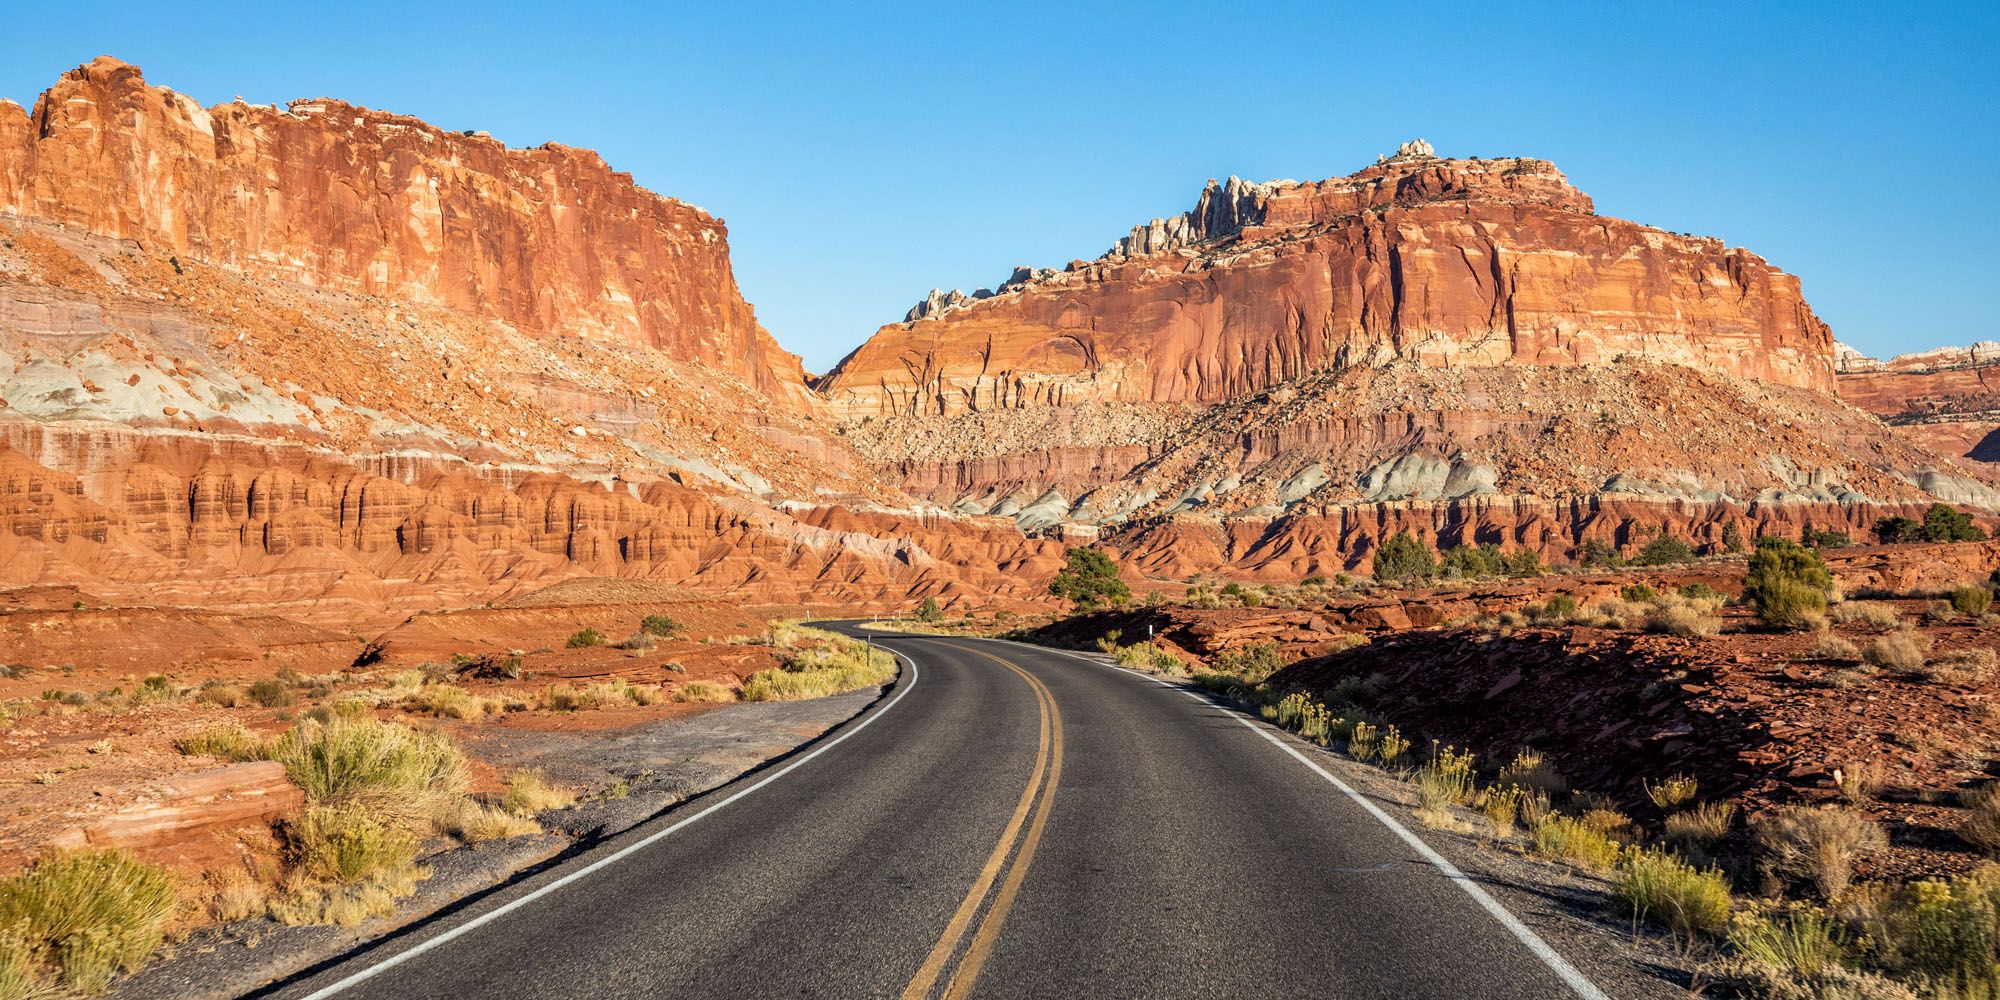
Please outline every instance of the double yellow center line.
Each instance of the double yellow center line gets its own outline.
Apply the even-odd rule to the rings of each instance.
[[[1062,718],[1053,696],[1043,683],[1022,668],[984,652],[967,649],[1014,672],[1029,684],[1037,699],[1040,733],[1035,766],[1029,781],[999,841],[945,929],[902,995],[903,1000],[923,1000],[930,996],[1004,868],[1006,875],[948,980],[943,993],[944,1000],[962,1000],[968,996],[999,935],[1037,849],[1050,812],[1050,804],[1061,773],[1063,758]],[[1011,867],[1007,866],[1009,854],[1014,855]]]

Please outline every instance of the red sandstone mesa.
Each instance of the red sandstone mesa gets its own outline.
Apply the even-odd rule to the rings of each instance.
[[[1021,270],[990,297],[932,299],[906,322],[885,327],[826,377],[821,389],[846,414],[950,413],[1087,400],[1215,402],[1324,369],[1405,359],[1436,366],[1595,365],[1620,356],[1640,356],[1826,392],[1833,384],[1830,332],[1802,300],[1798,281],[1746,250],[1597,215],[1590,200],[1548,162],[1530,159],[1441,159],[1412,143],[1398,156],[1349,176],[1320,182],[1210,183],[1193,212],[1140,227],[1104,257],[1057,272]]]
[[[555,144],[513,150],[484,135],[453,133],[418,120],[324,99],[294,101],[286,108],[235,103],[205,109],[185,95],[146,85],[138,68],[104,56],[65,75],[29,112],[0,103],[0,212],[57,222],[269,276],[451,308],[502,320],[523,329],[645,345],[734,374],[790,402],[800,402],[803,371],[760,326],[735,286],[723,222],[690,205],[653,194],[591,152]]]

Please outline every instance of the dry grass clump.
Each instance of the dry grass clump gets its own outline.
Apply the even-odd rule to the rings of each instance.
[[[405,867],[379,873],[351,884],[341,885],[298,885],[288,894],[270,902],[269,913],[273,919],[289,926],[334,924],[345,927],[354,927],[371,918],[388,916],[395,912],[396,901],[414,893],[417,882],[429,875],[428,870],[415,866]]]
[[[1598,872],[1607,870],[1616,864],[1621,848],[1603,833],[1577,819],[1557,814],[1549,814],[1541,818],[1531,829],[1532,851],[1541,856],[1566,862],[1584,870]]]
[[[1723,624],[1721,618],[1704,614],[1689,604],[1676,604],[1657,607],[1645,617],[1646,631],[1686,637],[1709,637],[1719,634]]]
[[[1920,672],[1925,679],[1938,683],[1956,686],[1970,686],[1986,683],[1994,674],[1997,654],[1991,649],[1963,649],[1943,652],[1927,661]]]
[[[1862,660],[1871,666],[1907,673],[1913,673],[1922,669],[1925,663],[1925,646],[1922,640],[1912,632],[1905,631],[1889,634],[1877,639],[1862,651]]]
[[[59,992],[94,994],[103,992],[117,972],[136,970],[162,942],[164,926],[176,904],[174,880],[166,870],[140,862],[123,851],[91,851],[49,856],[18,875],[0,881],[0,990],[13,997],[47,996]]]
[[[459,720],[478,719],[490,714],[502,712],[508,707],[504,700],[482,697],[450,683],[426,683],[404,698],[396,707],[406,711],[417,712]]]
[[[1635,850],[1626,854],[1619,864],[1613,887],[1614,894],[1625,903],[1636,919],[1654,921],[1682,934],[1717,932],[1728,923],[1732,901],[1726,878],[1718,869],[1698,869],[1669,854],[1651,850]]]
[[[287,864],[293,872],[315,880],[346,883],[409,866],[415,858],[418,838],[409,825],[393,816],[378,815],[370,806],[355,801],[336,805],[309,807],[285,824],[283,833]]]
[[[554,684],[543,693],[543,704],[548,710],[561,712],[585,711],[634,706],[647,706],[657,703],[661,697],[661,688],[656,685],[634,685],[621,677],[610,681],[593,683],[580,688],[567,684]]]
[[[829,696],[889,682],[896,674],[896,658],[888,651],[872,649],[862,642],[820,630],[800,628],[798,644],[781,669],[758,671],[744,682],[741,697],[745,702],[797,700]]]
[[[1872,801],[1883,785],[1882,767],[1876,762],[1864,762],[1847,767],[1836,767],[1834,771],[1836,782],[1844,797],[1853,805],[1864,805]]]
[[[268,905],[268,894],[264,885],[240,870],[209,871],[204,877],[205,884],[204,905],[210,917],[218,923],[227,924],[265,913]]]
[[[576,794],[568,788],[549,783],[544,772],[532,769],[514,771],[507,779],[500,804],[505,810],[516,815],[532,817],[548,811],[570,807],[576,800]]]
[[[1512,835],[1527,793],[1518,786],[1496,787],[1480,790],[1473,804],[1485,816],[1493,837],[1506,838]]]
[[[463,796],[469,783],[464,755],[447,737],[404,726],[374,720],[339,720],[330,723],[302,722],[275,742],[272,757],[285,765],[288,777],[304,790],[310,803],[330,805],[359,804],[378,814],[397,817],[428,816],[443,802]]]
[[[619,648],[630,651],[647,651],[656,647],[657,641],[654,634],[642,629],[635,632],[619,643]]]
[[[736,701],[737,697],[735,690],[717,682],[702,680],[694,680],[681,684],[674,692],[672,700],[683,703],[719,703]]]
[[[1852,642],[1830,633],[1825,633],[1820,635],[1813,645],[1807,652],[1807,656],[1812,659],[1847,663],[1858,662],[1861,657],[1861,651]]]
[[[434,816],[434,823],[440,832],[470,846],[476,846],[484,842],[540,833],[543,828],[531,817],[517,814],[503,807],[467,799],[458,799]]]
[[[1856,860],[1887,848],[1887,838],[1880,825],[1859,812],[1845,808],[1825,810],[1794,808],[1779,813],[1757,826],[1757,839],[1767,852],[1764,863],[1768,871],[1786,879],[1811,885],[1823,899],[1834,900],[1844,893],[1851,881]]]
[[[1892,605],[1873,601],[1846,601],[1832,607],[1828,614],[1834,622],[1841,624],[1858,624],[1884,632],[1895,630],[1902,625],[1901,616]]]
[[[1968,815],[1955,831],[1968,844],[1988,852],[2000,851],[2000,783],[1989,783],[1963,792],[1959,798]]]
[[[1724,838],[1728,833],[1734,809],[1729,802],[1701,804],[1689,809],[1671,814],[1665,819],[1662,837],[1668,843],[1685,850],[1704,848]]]
[[[1186,672],[1186,664],[1178,657],[1149,640],[1117,647],[1113,652],[1114,661],[1122,666],[1143,671],[1164,673],[1170,675],[1179,675]]]
[[[1733,978],[1744,981],[1758,996],[1814,998],[1848,997],[1857,1000],[1893,1000],[1904,997],[1915,1000],[1915,995],[1880,978],[1847,969],[1848,947],[1835,918],[1811,909],[1799,908],[1778,917],[1747,916],[1734,922],[1727,939],[1737,958],[1728,965]],[[1797,992],[1802,987],[1811,992]]]
[[[184,754],[192,756],[207,756],[234,762],[268,759],[273,748],[268,741],[251,732],[240,723],[233,720],[209,725],[193,734],[175,741],[175,746]]]

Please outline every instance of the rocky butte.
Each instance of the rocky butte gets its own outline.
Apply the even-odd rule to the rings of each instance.
[[[818,383],[860,453],[897,485],[970,514],[1003,514],[1030,528],[1083,523],[1151,570],[1174,576],[1220,566],[1279,579],[1360,566],[1379,537],[1405,527],[1439,543],[1490,542],[1568,559],[1586,538],[1631,545],[1664,530],[1712,545],[1730,522],[1791,534],[1813,525],[1861,534],[1883,507],[1943,500],[1990,508],[2000,502],[1987,471],[1941,458],[1836,397],[1834,340],[1804,300],[1798,280],[1747,250],[1605,216],[1549,162],[1523,158],[1444,158],[1419,139],[1353,175],[1322,181],[1208,182],[1190,212],[1135,227],[1102,256],[1058,269],[1020,268],[992,291],[933,293],[900,322],[885,326]]]
[[[1074,262],[1062,271],[1021,269],[992,293],[933,295],[904,322],[885,327],[829,374],[820,387],[844,414],[940,414],[1085,401],[1218,402],[1320,371],[1404,360],[1435,367],[1586,366],[1629,357],[1670,362],[1772,383],[1829,391],[1834,383],[1830,332],[1803,301],[1797,280],[1744,249],[1601,216],[1552,164],[1535,159],[1441,159],[1420,141],[1351,176],[1316,182],[1209,182],[1191,212],[1137,227],[1096,261]]]
[[[109,601],[274,609],[329,621],[393,617],[412,609],[477,605],[576,576],[625,576],[769,601],[1032,595],[1062,551],[1005,521],[935,517],[880,480],[823,427],[800,365],[763,330],[735,284],[722,220],[642,188],[593,153],[552,144],[529,150],[328,99],[209,107],[144,81],[138,68],[104,57],[66,74],[28,110],[0,101],[0,583],[86,586]]]

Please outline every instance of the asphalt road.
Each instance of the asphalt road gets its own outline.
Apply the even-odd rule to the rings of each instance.
[[[275,996],[422,997],[1555,997],[1602,996],[1505,910],[1484,904],[1448,864],[1398,833],[1258,724],[1150,679],[1054,651],[972,639],[878,636],[875,641],[910,658],[900,681],[867,712],[804,750],[586,854],[272,991]]]

